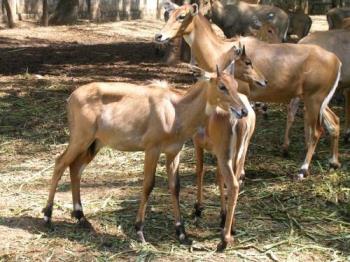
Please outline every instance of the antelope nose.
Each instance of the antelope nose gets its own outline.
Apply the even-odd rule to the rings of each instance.
[[[162,37],[162,34],[159,34],[159,33],[155,35],[155,40],[157,41],[161,41]]]
[[[246,117],[248,114],[248,112],[246,108],[243,108],[241,111],[241,113],[242,117]]]

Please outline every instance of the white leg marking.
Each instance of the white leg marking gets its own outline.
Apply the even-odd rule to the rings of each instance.
[[[74,206],[74,210],[77,211],[82,211],[82,207],[79,203],[75,203]]]
[[[44,221],[47,222],[49,221],[49,217],[48,216],[44,216]]]
[[[308,170],[309,166],[309,164],[308,163],[304,163],[301,167],[302,170]]]

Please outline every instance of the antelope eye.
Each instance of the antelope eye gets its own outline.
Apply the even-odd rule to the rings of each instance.
[[[218,86],[219,90],[223,91],[227,91],[227,89],[225,85],[221,84]]]
[[[177,19],[180,20],[184,20],[186,16],[185,14],[180,14],[182,15],[179,15]]]
[[[252,64],[253,63],[249,60],[246,60],[245,63],[247,66],[251,66]]]

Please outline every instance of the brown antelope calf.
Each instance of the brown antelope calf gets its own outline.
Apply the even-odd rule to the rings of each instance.
[[[45,221],[50,224],[56,189],[59,181],[66,168],[70,167],[70,174],[74,209],[73,214],[83,225],[90,225],[85,218],[82,209],[80,194],[80,182],[81,174],[86,165],[90,163],[100,149],[105,146],[124,151],[145,151],[143,191],[135,225],[139,240],[144,242],[143,229],[146,208],[149,196],[154,186],[156,166],[161,152],[166,154],[166,166],[174,213],[177,238],[183,243],[189,243],[181,218],[179,206],[179,195],[180,187],[178,171],[180,151],[185,141],[193,135],[199,126],[204,126],[208,118],[206,111],[210,112],[212,108],[218,107],[233,114],[239,119],[246,115],[246,109],[237,92],[237,83],[232,75],[217,73],[207,73],[206,81],[198,81],[183,97],[167,88],[162,88],[159,83],[143,86],[126,83],[93,83],[82,86],[73,92],[69,98],[67,108],[70,133],[70,138],[68,147],[56,160],[52,181],[47,204],[43,211]],[[227,181],[227,186],[234,189],[233,181]]]
[[[204,171],[203,166],[203,159],[204,149],[213,152],[217,159],[217,170],[216,172],[217,180],[220,190],[221,214],[221,221],[220,225],[223,229],[222,234],[222,242],[218,245],[218,250],[225,249],[227,245],[231,240],[231,233],[235,224],[234,214],[239,192],[239,182],[242,174],[244,176],[244,167],[245,159],[250,139],[254,131],[255,125],[255,113],[250,104],[247,97],[243,94],[239,94],[241,100],[247,109],[247,117],[239,119],[232,115],[218,108],[214,109],[205,128],[199,129],[193,138],[196,154],[197,195],[197,202],[195,206],[195,212],[196,216],[200,216],[203,208],[202,200],[203,196],[202,192]],[[224,192],[224,185],[233,185],[234,190],[228,187],[227,202],[227,206]]]
[[[240,42],[244,45],[247,55],[250,59],[243,62],[252,64],[259,69],[268,82],[267,87],[263,89],[251,84],[247,85],[239,81],[239,92],[246,94],[252,101],[288,103],[294,98],[299,98],[303,100],[305,105],[305,130],[307,150],[306,156],[297,177],[301,179],[309,173],[309,166],[317,144],[322,132],[321,125],[325,120],[328,124],[326,126],[331,136],[331,165],[335,167],[341,166],[338,159],[339,119],[329,108],[328,104],[338,84],[341,67],[341,63],[336,55],[314,45],[270,44],[262,42],[252,37],[241,37],[231,42],[223,40],[217,37],[211,28],[210,23],[199,12],[196,4],[190,5],[186,4],[180,7],[173,6],[168,22],[156,36],[156,41],[165,42],[177,36],[183,36],[191,48],[192,53],[199,67],[207,71],[213,71],[216,64],[221,64],[228,60],[228,51],[232,45],[236,45]],[[240,74],[238,65],[234,73],[237,79]]]

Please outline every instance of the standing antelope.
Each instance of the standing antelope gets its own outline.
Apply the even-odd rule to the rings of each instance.
[[[183,97],[167,88],[162,88],[160,84],[155,83],[147,86],[142,86],[126,83],[93,83],[82,86],[73,92],[69,98],[67,107],[70,136],[69,144],[66,150],[57,158],[52,179],[47,205],[43,210],[45,221],[50,225],[56,189],[59,181],[66,168],[70,167],[70,174],[74,209],[73,214],[83,225],[90,225],[83,215],[80,193],[80,180],[82,171],[92,160],[102,147],[107,146],[123,151],[145,151],[143,189],[135,226],[139,240],[145,242],[143,228],[146,208],[149,196],[154,186],[156,166],[161,153],[165,153],[169,187],[171,193],[177,237],[181,243],[189,243],[181,217],[179,206],[179,197],[180,185],[178,172],[180,151],[185,141],[195,133],[198,127],[203,126],[207,120],[206,112],[213,108],[218,107],[225,111],[230,111],[238,118],[242,118],[246,113],[246,109],[237,92],[237,83],[233,77],[225,73],[208,73],[209,77],[204,81],[197,82]],[[233,185],[228,183],[229,187],[233,189]]]
[[[344,138],[347,143],[350,137],[350,31],[345,29],[335,29],[328,31],[321,31],[315,32],[300,40],[298,44],[312,44],[317,45],[327,50],[336,54],[342,63],[341,78],[339,83],[339,87],[343,88],[345,99],[345,136]],[[295,115],[297,111],[299,104],[299,99],[295,99],[291,101],[288,107],[287,123],[286,128],[284,142],[283,147],[285,152],[288,152],[288,147],[290,142],[289,137],[290,129],[294,121]],[[326,126],[328,125],[328,122],[325,122]]]
[[[239,193],[239,181],[244,172],[244,167],[245,159],[250,139],[254,131],[255,125],[255,113],[250,104],[247,97],[242,94],[238,94],[246,109],[246,118],[237,118],[234,114],[230,114],[218,108],[213,108],[205,128],[201,128],[193,137],[196,154],[197,195],[197,202],[195,206],[197,216],[200,216],[203,208],[202,201],[202,191],[204,171],[203,166],[203,159],[204,149],[208,150],[214,153],[217,158],[217,172],[216,170],[217,181],[220,189],[221,213],[222,241],[218,246],[218,250],[225,249],[227,245],[231,240],[231,233],[235,223],[234,213]],[[227,185],[227,206],[224,191],[224,185]]]
[[[294,98],[299,98],[303,100],[305,105],[305,134],[307,150],[305,159],[296,178],[302,179],[309,174],[309,168],[311,160],[322,131],[321,125],[325,120],[328,124],[326,126],[331,136],[331,156],[330,164],[335,167],[341,166],[338,159],[339,119],[329,108],[328,104],[333,95],[338,84],[341,68],[341,63],[336,55],[314,45],[270,44],[262,42],[252,37],[239,37],[234,41],[230,42],[219,39],[212,30],[209,22],[199,12],[196,4],[190,5],[186,4],[180,7],[173,5],[169,20],[160,32],[156,36],[156,41],[165,42],[177,36],[182,36],[190,46],[195,59],[200,67],[207,71],[215,71],[215,65],[227,60],[228,51],[231,45],[241,42],[245,47],[247,55],[250,59],[243,63],[252,64],[262,72],[268,83],[266,88],[258,88],[253,84],[248,85],[239,81],[239,92],[246,94],[252,101],[288,103]],[[235,74],[236,79],[240,73],[238,65]]]

